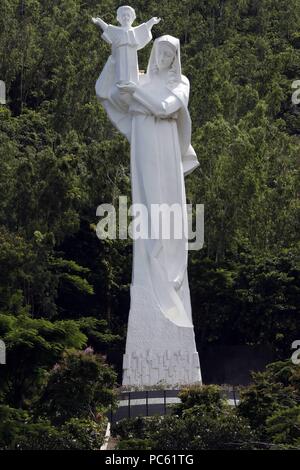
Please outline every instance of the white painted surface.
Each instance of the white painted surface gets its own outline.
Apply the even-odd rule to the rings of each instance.
[[[136,406],[141,405],[146,406],[146,399],[131,399],[130,402],[130,406]],[[164,404],[164,399],[162,398],[148,398],[148,405]],[[167,397],[166,400],[166,404],[176,404],[181,402],[181,400],[177,397]],[[125,406],[123,407],[128,407],[128,400],[121,400],[117,403],[119,407]]]
[[[179,39],[166,35],[155,40],[150,57],[147,73],[139,76],[138,84],[120,89],[115,84],[115,66],[111,61],[106,64],[96,84],[96,92],[114,126],[127,137],[131,145],[131,176],[133,204],[140,204],[147,208],[149,215],[154,204],[179,205],[182,211],[181,223],[184,230],[187,225],[186,197],[184,176],[194,170],[199,164],[194,150],[191,144],[191,122],[188,110],[189,90],[189,80],[181,74],[180,46]],[[187,270],[187,233],[183,233],[180,239],[175,236],[176,226],[171,231],[169,239],[164,239],[159,233],[159,227],[154,227],[155,238],[141,238],[134,241],[133,272],[131,291],[131,302],[126,347],[123,364],[123,385],[139,386],[163,384],[167,387],[185,384],[201,383],[200,363],[195,343]]]
[[[108,422],[105,435],[104,441],[100,449],[101,450],[107,450],[108,444],[109,439],[111,434],[110,435],[110,431],[111,427],[110,422]]]
[[[131,399],[130,402],[130,406],[146,406],[146,399]],[[148,398],[148,405],[159,405],[164,404],[164,399],[162,398]],[[167,397],[166,402],[166,404],[177,404],[181,402],[181,400],[177,397]],[[128,400],[121,400],[117,403],[119,407],[128,407]],[[239,404],[239,400],[236,400],[236,402],[232,399],[228,399],[228,403],[230,406],[234,406]]]

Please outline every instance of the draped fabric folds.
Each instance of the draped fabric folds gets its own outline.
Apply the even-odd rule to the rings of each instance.
[[[187,273],[187,218],[184,176],[194,170],[199,164],[194,150],[191,144],[191,121],[188,109],[189,91],[189,80],[181,74],[180,49],[179,41],[171,36],[163,36],[154,42],[146,74],[139,77],[139,85],[132,95],[121,93],[113,84],[114,69],[115,65],[113,59],[109,59],[96,84],[96,92],[110,119],[117,129],[127,137],[131,147],[131,165],[132,199],[133,204],[142,204],[147,210],[147,214],[139,215],[142,221],[155,234],[154,238],[139,238],[134,241],[134,253],[132,285],[144,288],[152,294],[162,314],[169,320],[179,327],[192,328],[190,297]],[[180,211],[181,237],[176,236],[176,227],[171,226],[170,239],[163,239],[157,226],[153,226],[154,221],[151,212],[153,206],[163,204]],[[168,79],[163,83],[159,78],[157,72],[157,48],[161,41],[169,42],[176,52],[175,57]]]

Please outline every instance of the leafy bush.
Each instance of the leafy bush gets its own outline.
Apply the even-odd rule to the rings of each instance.
[[[209,385],[205,386],[195,385],[194,386],[188,387],[180,391],[179,396],[182,402],[173,409],[175,413],[181,414],[185,411],[197,406],[198,410],[202,409],[207,413],[211,413],[218,414],[222,409],[224,405],[224,401],[222,398],[222,388],[216,385]]]
[[[242,449],[254,449],[256,438],[255,434],[251,429],[246,419],[239,417],[234,409],[224,409],[218,416],[202,412],[199,414],[191,408],[188,413],[182,418],[174,416],[167,417],[163,420],[162,425],[152,437],[154,441],[153,448],[158,449],[170,450],[174,449],[187,450],[197,450]]]
[[[12,408],[6,405],[0,405],[0,450],[14,449],[16,442],[23,433],[24,429],[24,424],[28,418],[28,414],[25,411]]]
[[[246,417],[249,421],[253,429],[257,429],[263,438],[267,437],[265,428],[267,420],[273,415],[279,413],[284,410],[292,408],[296,406],[300,399],[299,374],[299,369],[289,361],[284,362],[277,362],[267,366],[266,371],[253,374],[253,383],[241,392],[240,403],[238,409],[239,415]]]
[[[48,381],[42,394],[32,403],[27,411],[12,408],[6,405],[0,405],[0,449],[38,450],[57,449],[86,449],[93,450],[100,449],[104,439],[107,421],[106,414],[108,405],[115,403],[115,396],[113,389],[116,377],[115,372],[105,362],[103,357],[94,354],[92,348],[88,348],[84,351],[66,351],[62,361],[57,364],[46,377]]]
[[[194,386],[182,390],[179,396],[183,399],[181,404],[173,408],[173,414],[169,416],[128,419],[122,420],[113,427],[112,432],[121,438],[119,448],[125,449],[127,445],[132,449],[151,445],[151,449],[172,450],[176,449],[180,450],[229,449],[251,449],[256,447],[256,433],[251,429],[247,419],[238,415],[236,409],[231,407],[222,399],[220,386]]]
[[[193,409],[191,409],[189,414],[183,417],[174,416],[143,418],[139,418],[139,424],[135,427],[133,421],[128,425],[124,419],[115,430],[114,434],[121,437],[119,448],[126,449],[127,444],[129,449],[139,449],[143,446],[151,447],[152,450],[207,450],[230,449],[251,449],[256,448],[256,434],[250,427],[246,419],[238,416],[234,410],[228,409],[223,411],[218,417],[207,414],[193,415]],[[142,421],[145,426],[140,426]],[[123,429],[119,435],[120,429]]]
[[[114,405],[116,399],[113,390],[116,378],[116,374],[111,367],[106,364],[102,356],[93,354],[91,347],[84,351],[69,351],[64,354],[62,361],[54,366],[49,375],[48,381],[43,393],[37,404],[37,408],[38,412],[47,417],[55,424],[62,424],[72,418],[77,417],[83,418],[87,417],[92,418],[96,416],[98,411],[104,409],[110,405]]]
[[[133,439],[125,439],[120,441],[117,446],[117,450],[151,450],[152,448],[152,441],[148,439],[140,439],[137,438]]]
[[[111,432],[113,436],[118,436],[122,439],[127,439],[136,438],[141,439],[145,438],[148,433],[149,429],[149,423],[156,418],[148,417],[150,418],[139,417],[133,418],[123,419],[116,423],[112,425]]]
[[[300,406],[294,406],[296,407],[281,410],[275,413],[269,418],[267,419],[266,426],[266,431],[268,436],[274,444],[278,444],[282,448],[289,448],[296,449],[300,450]]]
[[[37,423],[29,422],[24,422],[22,426],[22,433],[19,433],[9,447],[17,450],[99,450],[104,440],[107,421],[105,418],[99,422],[87,419],[81,420],[77,418],[73,418],[61,426],[54,426],[48,421],[41,421]]]

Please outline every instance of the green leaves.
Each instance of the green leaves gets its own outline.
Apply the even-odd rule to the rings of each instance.
[[[246,418],[238,415],[235,408],[228,405],[225,400],[221,400],[221,387],[211,386],[192,386],[182,390],[179,395],[183,402],[173,408],[170,416],[127,419],[121,420],[112,427],[112,434],[121,438],[118,449],[137,449],[146,448],[154,450],[171,450],[175,449],[185,450],[256,449],[256,433],[250,427]]]
[[[95,233],[96,209],[103,202],[117,204],[119,195],[130,195],[130,168],[129,145],[110,123],[103,108],[96,100],[94,85],[111,51],[89,18],[100,14],[110,23],[116,24],[114,1],[26,0],[23,10],[16,0],[2,0],[0,4],[0,79],[5,80],[7,89],[7,105],[0,108],[0,335],[7,343],[10,368],[0,368],[0,399],[15,406],[28,407],[36,400],[50,370],[67,348],[81,349],[87,344],[104,353],[109,349],[119,354],[123,347],[129,308],[129,287],[131,280],[131,242],[127,240],[98,240]],[[190,108],[193,126],[193,142],[201,167],[187,179],[188,198],[192,202],[205,204],[205,246],[201,252],[191,254],[189,277],[192,295],[196,340],[201,349],[214,343],[270,345],[277,357],[286,357],[300,329],[298,308],[299,282],[299,145],[300,122],[298,110],[291,102],[291,83],[300,78],[299,0],[262,0],[258,2],[246,0],[161,2],[140,0],[135,3],[138,24],[158,14],[164,20],[153,29],[154,38],[167,32],[180,38],[183,73],[187,75],[191,84]],[[58,432],[47,420],[31,429],[30,446],[71,448],[73,435],[79,434],[78,446],[94,446],[89,437],[94,424],[74,422]],[[284,440],[294,432],[291,422],[298,415],[294,408],[290,415],[282,417],[287,429],[279,429],[280,414],[270,422],[270,432]],[[198,428],[196,422],[177,423],[173,419],[174,437],[188,436],[188,425]],[[5,424],[19,427],[17,411],[6,411]],[[140,68],[146,69],[150,46],[139,52]],[[217,425],[231,435],[236,417],[226,426],[227,414]],[[217,440],[217,431],[210,417],[204,423]],[[278,390],[276,385],[266,392],[266,403]],[[200,431],[197,446],[208,445]],[[141,446],[151,446],[147,440]],[[83,437],[86,428],[87,442]]]
[[[241,400],[238,409],[240,415],[247,418],[253,428],[257,429],[261,440],[267,440],[271,448],[295,448],[299,449],[300,439],[298,423],[299,421],[299,409],[300,391],[298,379],[299,375],[298,367],[293,365],[291,361],[272,363],[267,367],[265,372],[253,374],[253,383],[241,392]]]
[[[116,379],[116,374],[104,361],[103,357],[94,355],[92,350],[89,348],[82,352],[74,352],[70,351],[65,353],[62,361],[53,368],[50,373],[47,384],[37,405],[39,412],[49,417],[54,424],[61,424],[74,417],[85,418],[83,417],[95,418],[97,411],[99,407],[106,408],[110,405],[114,405],[115,397],[112,389]]]
[[[58,360],[65,349],[70,348],[80,349],[86,344],[87,338],[80,330],[80,325],[74,321],[63,321],[51,322],[45,319],[37,319],[30,317],[27,311],[24,309],[14,316],[0,312],[0,334],[1,338],[6,344],[8,366],[1,370],[0,383],[1,397],[8,403],[14,406],[23,406],[25,400],[31,400],[40,387],[43,374],[42,372],[49,368]]]
[[[86,274],[90,272],[89,269],[78,265],[75,261],[71,260],[67,260],[60,258],[53,258],[50,262],[51,269],[55,271],[59,280],[60,286],[64,285],[64,289],[68,290],[68,285],[83,294],[93,295],[94,291],[93,286],[84,278],[79,275],[82,274]]]
[[[208,344],[214,342],[221,344],[241,344],[241,337],[246,344],[269,346],[279,358],[289,356],[291,345],[297,335],[300,328],[300,320],[298,312],[299,282],[299,265],[295,251],[284,249],[280,251],[275,255],[253,253],[245,243],[237,246],[237,252],[227,254],[227,260],[215,262],[200,253],[194,253],[191,259],[190,272],[195,281],[191,286],[193,305],[194,324],[197,338],[201,338],[201,344]]]
[[[300,406],[296,406],[294,407],[279,411],[267,419],[267,432],[270,438],[271,437],[273,442],[278,445],[277,449],[289,449],[300,450]]]

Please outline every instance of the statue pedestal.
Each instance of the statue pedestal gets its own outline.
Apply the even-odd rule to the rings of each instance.
[[[155,303],[153,295],[141,286],[131,286],[131,306],[129,317],[126,350],[123,360],[123,386],[150,386],[162,384],[172,388],[179,385],[201,383],[201,375],[199,357],[196,348],[193,327],[181,327],[176,325],[162,314],[159,307]]]

